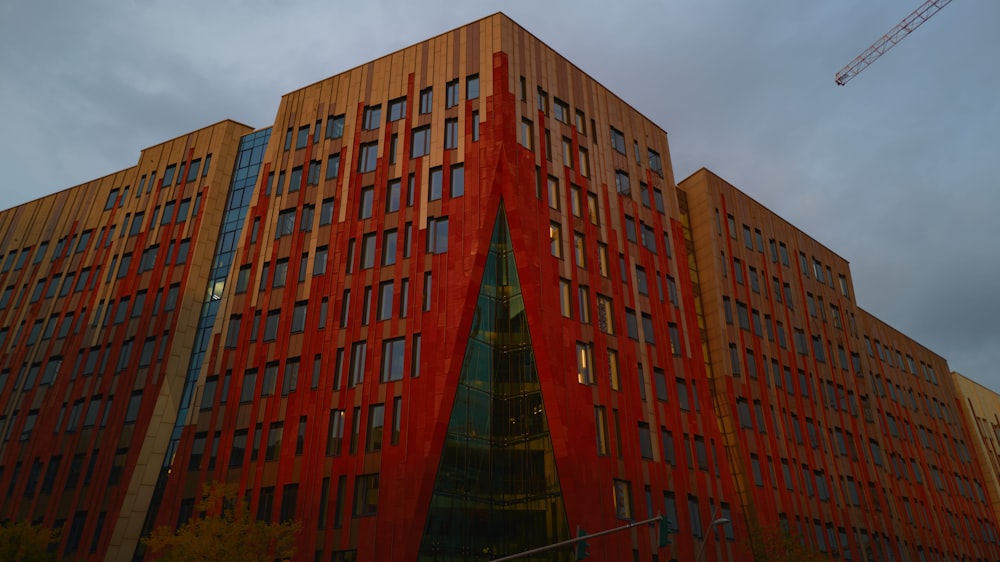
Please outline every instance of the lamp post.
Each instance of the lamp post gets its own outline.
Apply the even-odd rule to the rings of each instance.
[[[730,520],[727,518],[719,518],[714,520],[710,523],[708,527],[695,559],[695,562],[699,562],[701,559],[708,540],[710,534],[714,526],[722,524],[730,523]]]

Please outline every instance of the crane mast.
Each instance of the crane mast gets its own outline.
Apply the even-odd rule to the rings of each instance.
[[[931,17],[952,1],[950,0],[928,0],[877,41],[869,47],[836,75],[835,80],[838,85],[844,85]]]

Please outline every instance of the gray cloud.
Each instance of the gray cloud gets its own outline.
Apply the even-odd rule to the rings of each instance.
[[[1000,311],[990,291],[1000,277],[1000,257],[992,228],[1000,211],[1000,187],[994,161],[1000,142],[1000,67],[993,60],[1000,47],[994,24],[1000,17],[1000,4],[986,1],[953,3],[845,87],[834,86],[833,74],[917,6],[849,0],[835,3],[634,0],[615,10],[598,1],[422,2],[382,1],[345,4],[308,0],[287,3],[267,0],[80,2],[53,0],[0,4],[0,154],[0,207],[8,207],[134,164],[139,149],[227,117],[258,127],[270,124],[282,94],[500,9],[670,132],[674,172],[679,180],[705,165],[851,261],[859,304],[948,359],[953,368],[1000,391],[1000,326],[993,320]]]

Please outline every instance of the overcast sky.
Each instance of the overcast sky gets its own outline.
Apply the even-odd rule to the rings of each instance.
[[[669,132],[675,177],[680,180],[705,165],[851,262],[857,300],[862,307],[948,359],[952,369],[1000,391],[1000,252],[996,226],[1000,208],[1000,33],[1000,1],[960,0],[952,3],[843,88],[835,85],[834,74],[921,4],[921,0],[765,0],[693,0],[604,2],[600,1],[447,1],[107,0],[8,0],[0,5],[0,208],[7,208],[136,164],[139,150],[228,117],[257,128],[271,125],[282,94],[501,10]]]

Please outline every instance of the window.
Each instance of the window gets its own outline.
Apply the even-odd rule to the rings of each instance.
[[[265,452],[265,461],[271,461],[276,460],[280,454],[283,430],[283,422],[272,422],[268,428],[267,441]]]
[[[417,158],[428,154],[430,146],[430,126],[424,126],[422,127],[414,128],[411,137],[411,158]]]
[[[477,99],[479,96],[479,78],[478,74],[474,74],[476,75],[471,75],[466,78],[466,99],[468,100]]]
[[[452,165],[450,169],[450,197],[459,197],[464,195],[464,167],[461,165]]]
[[[613,482],[613,494],[615,511],[617,519],[632,520],[631,483],[628,481],[615,479]]]
[[[622,154],[626,154],[625,141],[624,134],[613,127],[611,127],[610,130],[611,138],[611,142],[613,149]]]
[[[578,297],[579,317],[580,323],[590,323],[589,291],[588,287],[581,284],[578,288]]]
[[[158,249],[158,245],[154,245],[144,250],[142,255],[139,270],[140,273],[147,271],[152,270],[155,266]]]
[[[472,111],[472,141],[478,141],[480,137],[480,116],[478,111]]]
[[[429,172],[429,181],[428,200],[432,201],[441,199],[443,191],[443,177],[442,169],[439,167],[434,167]]]
[[[303,332],[305,329],[307,302],[297,302],[294,307],[291,328],[291,332],[294,333]]]
[[[532,151],[534,150],[533,143],[533,125],[531,121],[527,119],[522,119],[520,134],[520,144],[525,148]]]
[[[640,450],[641,458],[652,461],[653,457],[651,436],[649,424],[644,422],[638,422],[638,430]]]
[[[429,114],[432,110],[433,92],[431,86],[420,91],[419,96],[419,114]]]
[[[571,290],[570,281],[565,279],[560,279],[559,283],[560,297],[560,307],[562,316],[567,318],[571,317]]]
[[[336,116],[329,116],[327,120],[326,129],[326,138],[331,139],[337,139],[343,137],[344,129],[345,115],[338,115]]]
[[[450,81],[446,85],[446,108],[450,108],[456,106],[458,103],[458,79]]]
[[[583,234],[579,232],[574,232],[574,254],[576,266],[583,268],[586,268],[585,238]]]
[[[615,179],[617,192],[622,195],[630,195],[630,181],[627,173],[621,170],[615,170]]]
[[[558,179],[549,175],[548,180],[548,201],[550,208],[557,210],[561,209],[560,208],[561,192],[560,191]]]
[[[365,130],[371,130],[379,128],[381,117],[381,105],[376,105],[374,106],[368,106],[364,108],[363,115],[362,128]]]
[[[552,255],[557,258],[562,259],[561,226],[557,223],[550,223],[550,250]]]
[[[448,217],[429,217],[428,222],[427,249],[428,253],[437,254],[448,252]]]
[[[387,266],[395,264],[396,260],[397,244],[397,229],[391,229],[385,231],[383,235],[382,258],[381,262],[383,266]]]
[[[608,430],[606,408],[603,406],[595,406],[595,419],[597,446],[597,453],[601,456],[605,456],[609,454],[608,449]]]
[[[371,452],[376,452],[380,451],[382,447],[384,427],[384,404],[377,404],[369,406],[368,421],[366,435],[366,451]]]
[[[407,101],[405,97],[402,97],[389,101],[388,108],[388,121],[392,122],[405,118],[406,114],[406,107]]]
[[[593,369],[593,348],[592,344],[588,343],[577,342],[576,347],[576,357],[578,377],[579,384],[594,384],[595,380]]]
[[[276,309],[268,312],[265,324],[265,328],[264,332],[263,341],[274,341],[277,336],[277,332],[280,316],[280,310]]]
[[[458,118],[450,118],[445,120],[445,134],[444,149],[455,149],[458,145],[458,136],[459,132],[458,127]]]
[[[379,484],[379,474],[357,475],[355,483],[355,493],[353,511],[353,515],[358,516],[366,516],[375,515],[377,511]]]
[[[374,267],[375,259],[375,253],[376,233],[368,233],[363,236],[361,246],[360,267],[362,270]]]
[[[605,333],[614,334],[613,319],[612,298],[599,294],[597,296],[597,302],[598,324],[600,330]]]
[[[626,308],[625,312],[626,318],[626,324],[628,337],[634,340],[638,340],[638,329],[636,313],[633,309]]]
[[[360,146],[360,154],[358,160],[358,171],[362,173],[375,170],[377,162],[378,141],[372,141],[374,142],[362,143]]]
[[[647,149],[649,168],[655,173],[662,177],[663,177],[663,170],[661,158],[659,154],[655,151],[651,149]]]
[[[392,280],[380,283],[379,288],[379,295],[377,315],[377,320],[387,320],[392,318],[394,289]]]
[[[557,121],[569,124],[569,117],[570,113],[568,104],[560,99],[555,98],[553,108],[553,116]]]
[[[373,210],[374,186],[368,186],[362,188],[360,195],[359,210],[359,219],[366,219],[372,217]]]
[[[362,383],[364,379],[367,345],[367,341],[357,341],[352,344],[350,364],[350,372],[349,385],[354,386]]]

